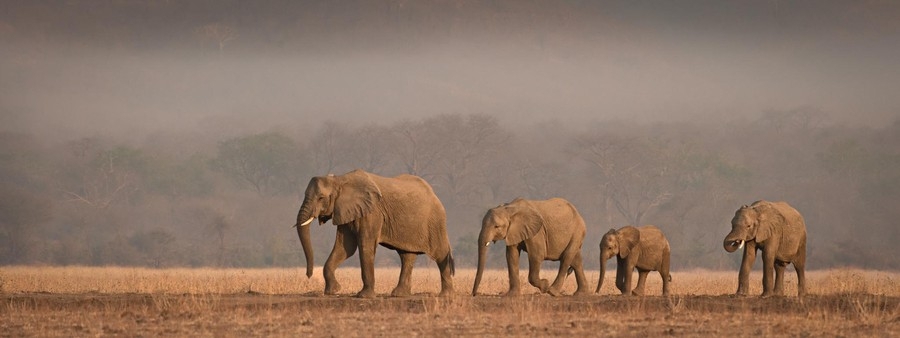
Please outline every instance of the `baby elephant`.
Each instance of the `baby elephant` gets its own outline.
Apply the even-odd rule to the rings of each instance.
[[[670,265],[670,246],[664,235],[657,227],[649,225],[638,227],[626,226],[618,230],[612,229],[603,236],[600,243],[600,250],[601,268],[600,277],[595,293],[599,292],[605,277],[606,263],[613,256],[617,257],[616,287],[625,295],[643,295],[646,278],[650,271],[659,271],[662,278],[662,292],[664,296],[669,295],[669,285],[671,278],[669,273]],[[632,291],[632,272],[637,267],[640,276],[636,288]]]

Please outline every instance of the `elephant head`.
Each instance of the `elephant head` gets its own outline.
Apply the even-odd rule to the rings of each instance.
[[[595,293],[599,292],[605,277],[606,269],[606,261],[617,255],[623,259],[628,257],[640,241],[640,233],[638,229],[632,226],[626,226],[618,230],[612,229],[604,234],[599,245],[600,249],[600,275],[597,287]]]
[[[307,262],[307,277],[311,276],[314,263],[312,247],[310,241],[309,225],[314,219],[318,219],[320,225],[331,219],[335,225],[346,224],[371,213],[380,202],[381,193],[378,187],[366,173],[360,170],[356,170],[347,174],[339,176],[332,175],[315,177],[311,179],[305,192],[304,200],[300,208],[295,226],[301,241]]]
[[[762,242],[769,238],[774,225],[779,222],[783,222],[783,217],[770,205],[766,202],[757,202],[750,206],[745,205],[737,210],[731,222],[732,226],[732,230],[725,238],[723,242],[724,249],[728,252],[733,252],[742,248],[746,242],[752,241],[757,243]]]
[[[505,240],[507,246],[515,246],[538,233],[544,227],[544,220],[536,208],[526,201],[521,199],[517,199],[507,204],[504,204],[489,210],[483,218],[482,227],[478,241],[478,266],[472,294],[476,296],[485,266],[487,248],[490,244],[499,240]]]

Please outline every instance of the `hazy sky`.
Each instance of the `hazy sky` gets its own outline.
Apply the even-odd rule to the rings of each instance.
[[[287,125],[316,125],[327,118],[384,121],[446,113],[491,113],[509,121],[537,121],[556,118],[573,123],[614,118],[707,120],[711,117],[753,116],[767,109],[784,110],[810,105],[828,114],[831,122],[879,126],[900,118],[900,4],[890,1],[745,1],[557,2],[523,5],[513,1],[454,6],[417,2],[400,6],[398,1],[364,2],[359,6],[304,1],[290,8],[260,8],[240,2],[142,2],[107,3],[50,1],[0,5],[0,123],[3,129],[22,129],[65,137],[88,133],[126,134],[163,129],[193,129],[207,127],[261,129]],[[218,24],[231,28],[235,37],[221,48],[201,27]]]

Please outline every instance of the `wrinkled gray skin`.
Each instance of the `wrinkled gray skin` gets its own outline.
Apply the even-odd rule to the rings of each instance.
[[[517,199],[489,210],[484,217],[478,241],[479,251],[477,272],[472,294],[476,296],[485,266],[487,247],[490,243],[500,240],[506,240],[506,254],[509,276],[510,288],[506,296],[520,295],[519,266],[519,258],[521,251],[527,251],[529,262],[528,282],[543,292],[556,296],[561,295],[561,289],[568,272],[575,271],[578,288],[574,295],[583,295],[588,293],[588,286],[583,272],[581,250],[586,230],[583,219],[571,203],[561,198],[555,198],[543,201]],[[552,285],[545,279],[540,278],[540,267],[544,260],[560,261],[559,271]]]
[[[664,235],[657,227],[649,225],[638,227],[626,226],[618,230],[612,229],[603,236],[600,243],[600,259],[601,267],[600,276],[595,293],[599,292],[605,277],[606,269],[606,262],[615,255],[617,260],[616,287],[625,295],[643,295],[647,275],[652,271],[658,271],[662,279],[662,294],[665,296],[669,295],[669,285],[671,281],[670,268],[670,246]],[[639,277],[636,288],[632,289],[632,278],[634,269],[638,269]]]
[[[761,250],[763,258],[763,290],[762,297],[784,295],[784,271],[787,264],[793,264],[798,278],[798,296],[802,297],[806,294],[805,279],[806,246],[807,234],[804,220],[799,212],[785,202],[770,202],[761,200],[737,210],[732,221],[732,230],[723,241],[724,250],[732,253],[743,246],[744,251],[739,276],[739,283],[736,295],[747,296],[749,287],[749,275],[757,254],[757,250]],[[773,282],[773,269],[775,277]]]
[[[314,263],[309,238],[309,223],[316,218],[321,224],[331,220],[337,227],[334,246],[324,266],[325,295],[334,295],[342,288],[333,274],[336,268],[359,249],[363,289],[357,293],[358,297],[370,298],[375,296],[374,261],[377,244],[396,251],[402,260],[399,282],[392,292],[393,296],[411,296],[411,274],[417,255],[424,254],[436,261],[441,274],[441,296],[447,296],[453,293],[452,276],[454,272],[454,264],[446,228],[446,213],[441,203],[427,183],[417,176],[402,175],[391,178],[383,177],[360,170],[356,170],[343,175],[314,177],[310,181],[297,217],[298,232],[307,260],[307,276],[311,275],[311,267]]]

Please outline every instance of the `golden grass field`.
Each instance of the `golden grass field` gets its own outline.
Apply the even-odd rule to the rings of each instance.
[[[796,296],[796,275],[791,271],[785,275],[788,297],[762,299],[757,296],[738,298],[731,296],[737,286],[737,271],[682,271],[673,273],[673,297],[660,297],[660,277],[652,272],[647,282],[649,297],[622,297],[614,287],[614,273],[609,275],[599,295],[554,297],[537,293],[534,287],[523,286],[523,296],[510,298],[496,296],[509,288],[505,270],[487,270],[478,297],[470,297],[475,270],[458,269],[454,280],[457,296],[439,299],[439,274],[435,267],[417,267],[413,274],[415,296],[406,298],[388,297],[399,275],[399,268],[376,269],[376,299],[358,299],[351,296],[362,287],[358,268],[342,268],[336,272],[343,286],[340,296],[324,296],[321,268],[308,280],[302,268],[282,269],[159,269],[108,267],[0,267],[0,336],[95,336],[99,335],[240,336],[517,336],[710,336],[900,336],[900,273],[844,269],[807,272],[809,296],[799,300]],[[751,294],[761,294],[761,274],[751,275]],[[599,272],[588,271],[591,292],[596,285]],[[570,295],[575,289],[574,278],[567,279],[565,292]],[[542,278],[555,278],[555,269],[543,269]]]

